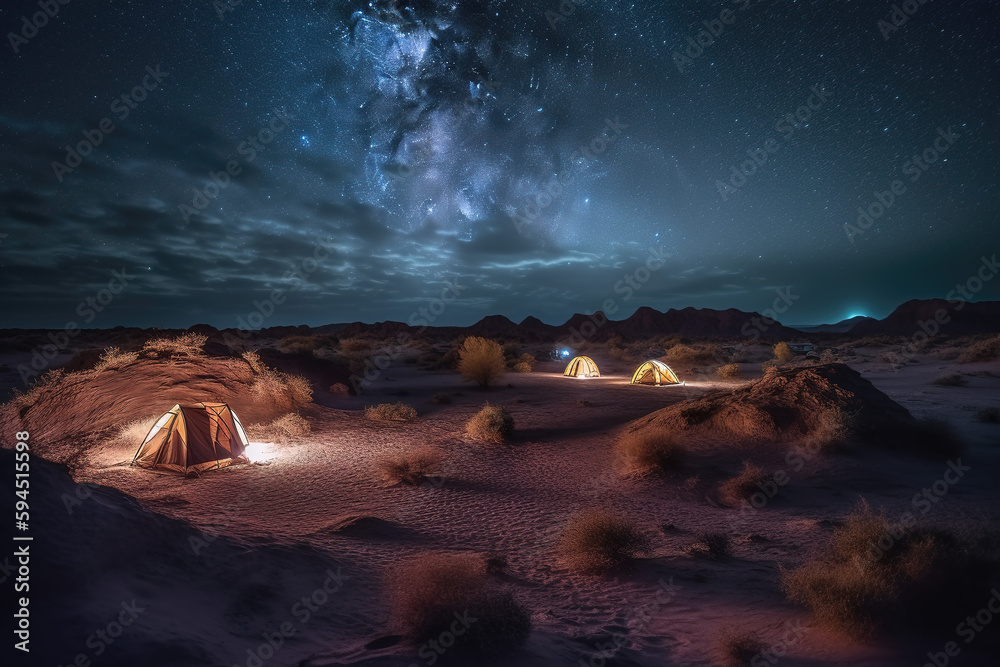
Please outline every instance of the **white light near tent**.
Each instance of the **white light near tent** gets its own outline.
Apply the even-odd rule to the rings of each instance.
[[[561,354],[563,357],[567,357],[570,355],[570,351],[566,349],[563,349],[561,353]]]
[[[244,453],[251,462],[260,462],[272,460],[277,458],[277,449],[272,443],[254,442],[250,442],[246,448]]]

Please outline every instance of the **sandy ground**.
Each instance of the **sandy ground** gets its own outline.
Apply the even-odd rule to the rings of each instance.
[[[325,567],[336,563],[349,578],[328,603],[336,608],[289,639],[272,664],[331,665],[429,665],[411,646],[367,644],[392,633],[381,578],[387,567],[428,549],[506,554],[510,564],[504,579],[532,614],[533,630],[528,642],[501,662],[512,665],[717,665],[715,636],[724,624],[763,630],[769,642],[793,636],[781,665],[919,665],[941,642],[914,637],[894,642],[856,643],[812,627],[809,613],[786,602],[778,588],[779,569],[799,563],[824,544],[835,525],[861,497],[894,513],[906,510],[914,494],[943,476],[947,463],[875,452],[810,461],[802,470],[787,470],[792,482],[761,510],[748,514],[716,503],[714,488],[751,458],[774,470],[785,467],[786,447],[700,456],[669,478],[621,478],[611,449],[616,430],[630,420],[714,388],[740,386],[678,369],[687,387],[629,387],[628,365],[597,358],[605,375],[598,379],[562,378],[560,363],[541,362],[533,374],[508,374],[500,387],[482,392],[449,372],[429,373],[406,367],[388,369],[363,397],[331,400],[306,412],[313,433],[296,444],[258,446],[257,463],[186,479],[125,467],[131,451],[107,456],[103,465],[76,470],[76,480],[110,486],[137,498],[146,509],[190,523],[207,536],[223,535],[228,549],[254,556],[232,563],[245,585],[211,587],[189,600],[167,586],[131,581],[152,605],[172,609],[171,637],[200,643],[207,664],[247,664],[247,655],[289,615],[290,605],[323,582]],[[928,522],[946,524],[967,518],[995,521],[1000,507],[1000,426],[973,423],[973,410],[1000,405],[1000,364],[951,364],[925,359],[898,372],[878,362],[855,365],[869,380],[918,416],[947,417],[970,444],[961,461],[972,468],[925,517]],[[592,506],[611,507],[634,518],[653,539],[654,549],[630,571],[597,577],[573,574],[558,560],[554,545],[568,517]],[[375,462],[384,455],[430,444],[445,453],[439,481],[424,487],[387,487],[378,476]],[[463,436],[463,423],[486,401],[509,405],[518,427],[513,441],[503,445],[479,444]],[[713,562],[688,552],[697,531],[725,531],[733,536],[734,558]],[[376,423],[365,420],[360,409],[366,404],[398,400],[415,405],[421,416],[413,423]],[[221,622],[218,598],[232,600],[237,594],[249,610],[243,625]],[[938,387],[928,382],[953,369],[973,376],[966,387]],[[996,664],[971,648],[961,658],[964,665]],[[430,399],[435,392],[451,394],[452,404],[437,404]],[[152,560],[170,569],[171,554],[153,554]],[[344,529],[345,517],[367,517]],[[205,627],[220,629],[213,640]],[[247,583],[263,586],[264,596]]]

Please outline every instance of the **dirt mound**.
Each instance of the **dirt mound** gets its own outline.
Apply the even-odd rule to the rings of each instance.
[[[665,408],[632,422],[627,430],[663,429],[673,432],[681,431],[711,440],[745,442],[786,441],[797,440],[828,427],[832,418],[848,420],[852,434],[864,439],[884,437],[903,429],[911,431],[917,423],[909,412],[876,388],[856,371],[843,364],[829,364],[808,368],[799,368],[772,372],[750,386],[732,392],[714,393],[699,399]]]
[[[400,534],[402,527],[398,524],[392,521],[369,515],[344,515],[336,518],[318,532],[365,538],[389,538],[396,537]]]
[[[202,356],[125,359],[117,365],[66,374],[58,373],[49,381],[0,407],[0,427],[7,433],[28,430],[34,443],[33,452],[52,461],[71,464],[99,438],[109,435],[130,422],[155,419],[176,404],[215,401],[228,403],[237,413],[245,425],[269,421],[296,408],[283,393],[282,375],[273,372],[259,373],[241,358],[222,358]]]

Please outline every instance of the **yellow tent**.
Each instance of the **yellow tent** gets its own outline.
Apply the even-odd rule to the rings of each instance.
[[[573,358],[566,367],[564,371],[564,376],[575,377],[600,377],[600,373],[597,366],[593,360],[586,356],[579,356]]]
[[[631,379],[631,384],[649,384],[654,385],[675,384],[679,384],[680,382],[675,373],[665,364],[657,360],[649,360],[640,365],[636,370]]]
[[[138,449],[131,464],[153,469],[163,469],[183,474],[224,467],[238,461],[246,461],[244,452],[248,444],[246,435],[238,416],[225,403],[199,403],[191,405],[176,405],[155,423]]]

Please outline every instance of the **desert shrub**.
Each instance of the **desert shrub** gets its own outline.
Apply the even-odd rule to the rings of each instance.
[[[680,343],[678,343],[666,350],[665,357],[668,363],[696,363],[708,361],[714,359],[713,355],[710,351],[703,349],[699,349]]]
[[[834,533],[826,549],[800,567],[783,573],[781,586],[790,600],[809,607],[819,623],[855,637],[867,638],[893,629],[944,629],[966,613],[988,582],[990,565],[947,532],[891,523],[883,512],[877,513],[863,502]]]
[[[485,561],[471,554],[426,553],[390,570],[387,577],[392,618],[400,633],[415,643],[437,640],[451,629],[457,618],[476,618],[455,641],[454,646],[448,649],[449,656],[475,655],[493,657],[506,653],[526,639],[530,630],[530,616],[509,591],[499,587],[487,576]]]
[[[412,451],[383,457],[378,460],[378,469],[385,480],[393,484],[419,485],[440,465],[441,455],[439,451],[431,446]]]
[[[965,363],[992,361],[1000,358],[1000,335],[989,338],[969,343],[959,356],[959,361]]]
[[[740,377],[740,365],[737,363],[731,363],[719,367],[715,372],[718,376],[724,379],[735,379]]]
[[[513,371],[519,373],[532,373],[532,367],[529,363],[519,362],[513,366]]]
[[[53,369],[47,371],[37,378],[23,391],[17,388],[13,389],[13,395],[10,402],[14,407],[19,408],[32,405],[36,402],[39,396],[44,389],[57,384],[63,379],[65,374],[62,369]]]
[[[136,452],[146,436],[161,416],[157,415],[149,418],[132,420],[120,425],[112,436],[106,440],[105,444],[117,451],[124,453],[132,453]]]
[[[502,442],[514,431],[514,419],[506,407],[487,404],[466,423],[466,433],[471,437],[492,442]]]
[[[311,432],[311,427],[308,421],[296,413],[289,413],[275,419],[269,423],[248,425],[245,429],[249,440],[254,441],[274,442],[281,444],[290,444]]]
[[[117,347],[109,347],[105,349],[93,370],[100,372],[105,370],[119,368],[135,362],[139,356],[137,352],[123,352]]]
[[[1000,408],[996,407],[991,407],[987,408],[983,408],[977,411],[974,417],[975,421],[982,423],[996,424],[1000,423]]]
[[[712,559],[721,560],[727,558],[731,555],[731,542],[729,536],[725,533],[719,532],[706,531],[697,534],[697,540],[692,547],[692,552]]]
[[[670,470],[679,466],[684,453],[683,447],[673,434],[662,431],[643,430],[626,433],[621,435],[616,442],[615,449],[626,472],[642,472],[650,470],[656,470],[662,472]]]
[[[766,361],[761,364],[761,369],[763,373],[767,374],[779,370],[778,364],[773,361]]]
[[[350,394],[348,386],[346,384],[337,382],[330,386],[329,391],[333,396],[340,398],[347,398]]]
[[[488,387],[490,383],[502,377],[506,370],[503,348],[495,341],[475,336],[466,338],[459,350],[459,360],[458,368],[464,379],[477,382],[481,387]]]
[[[518,359],[518,363],[522,363],[526,364],[530,367],[533,368],[537,360],[534,356],[528,353],[522,353]]]
[[[278,350],[284,353],[293,354],[306,352],[311,353],[317,350],[331,345],[333,341],[329,338],[324,336],[308,335],[296,335],[283,338],[278,344]]]
[[[367,406],[364,411],[365,418],[371,420],[411,421],[418,417],[416,409],[409,405],[402,402],[389,403]]]
[[[560,555],[572,569],[587,573],[600,573],[625,565],[635,558],[638,554],[648,552],[651,542],[630,519],[601,509],[591,509],[578,514],[569,521],[559,544]]]
[[[821,452],[830,450],[845,443],[854,435],[857,420],[854,415],[838,407],[825,409],[817,416],[814,426],[803,438],[804,443],[812,450]]]
[[[782,363],[786,363],[790,361],[794,358],[794,354],[787,343],[783,341],[781,341],[774,346],[773,351],[775,358]]]
[[[932,381],[931,384],[942,386],[955,387],[967,385],[969,381],[967,377],[961,374],[955,373],[950,373],[939,377]]]
[[[755,494],[762,491],[766,484],[773,480],[773,476],[760,466],[745,460],[743,469],[738,475],[728,480],[721,485],[721,491],[727,498],[739,500],[748,500]]]
[[[722,627],[718,632],[716,640],[720,661],[725,667],[743,667],[749,665],[757,667],[752,661],[767,648],[758,634],[743,628],[728,625]]]
[[[264,371],[266,367],[261,360],[259,354],[255,351],[249,350],[251,351],[245,351],[240,355],[247,363],[254,373],[260,373]]]
[[[200,356],[204,354],[203,347],[207,341],[207,335],[192,332],[188,332],[173,338],[163,337],[146,341],[143,347],[143,353],[148,356],[155,357],[188,356]]]
[[[261,364],[261,371],[256,373],[250,387],[251,393],[258,402],[271,404],[276,409],[292,412],[312,402],[312,385],[305,377],[280,372]]]
[[[433,402],[439,404],[449,404],[453,401],[449,395],[442,393],[435,393],[432,398]]]

